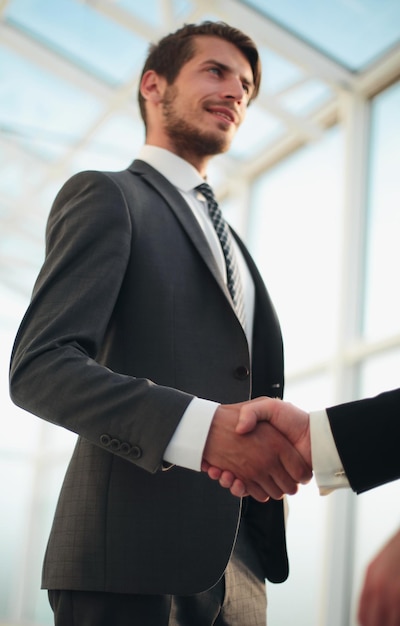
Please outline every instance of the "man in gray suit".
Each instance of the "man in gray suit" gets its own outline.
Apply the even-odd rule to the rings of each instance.
[[[244,245],[225,225],[204,182],[210,157],[227,150],[260,84],[260,64],[256,46],[245,34],[224,24],[207,22],[199,25],[186,25],[151,48],[142,73],[139,102],[146,129],[146,144],[130,168],[121,172],[83,172],[71,178],[60,191],[50,213],[46,235],[46,258],[16,339],[11,362],[11,396],[20,407],[79,434],[60,495],[45,557],[42,585],[48,590],[57,626],[181,626],[264,626],[266,618],[265,577],[278,583],[288,576],[285,539],[283,493],[296,493],[298,482],[310,480],[311,470],[290,442],[266,422],[245,438],[235,433],[236,422],[251,397],[283,395],[283,356],[279,324],[260,275]],[[201,463],[228,468],[247,483],[250,496],[241,501],[201,472]]]

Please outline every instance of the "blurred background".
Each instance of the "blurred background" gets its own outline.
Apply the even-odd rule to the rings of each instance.
[[[149,44],[188,21],[223,20],[251,35],[260,48],[263,64],[263,87],[229,153],[216,158],[209,175],[229,220],[247,242],[263,274],[281,320],[286,350],[286,399],[310,410],[376,393],[400,385],[400,298],[395,287],[400,263],[400,9],[399,0],[145,0],[0,0],[0,390],[2,435],[0,441],[0,625],[48,626],[53,622],[45,592],[39,590],[41,565],[56,500],[75,437],[12,406],[8,396],[8,365],[12,344],[43,258],[45,222],[55,193],[68,177],[81,169],[125,169],[145,139],[136,103],[137,79]],[[358,497],[348,490],[321,498],[314,482],[289,499],[288,541],[291,564],[290,580],[281,585],[268,584],[269,626],[356,626],[355,612],[366,563],[400,524],[399,485],[394,483]]]

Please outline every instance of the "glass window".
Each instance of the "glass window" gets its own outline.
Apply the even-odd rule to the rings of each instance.
[[[283,585],[268,585],[267,591],[268,603],[268,619],[271,624],[296,624],[296,626],[318,626],[322,600],[326,591],[324,587],[324,572],[328,529],[327,525],[330,503],[329,499],[320,497],[316,483],[313,479],[308,485],[300,487],[298,494],[288,497],[289,513],[287,527],[287,539],[290,569],[290,576]],[[331,404],[333,398],[332,379],[327,375],[322,373],[292,382],[288,381],[285,387],[285,399],[307,410],[323,408]],[[304,583],[307,579],[307,593],[304,593]]]
[[[316,80],[309,80],[291,90],[281,98],[281,102],[287,110],[294,114],[303,116],[308,115],[320,107],[332,98],[332,92],[326,84]]]
[[[265,109],[257,105],[257,101],[251,104],[244,122],[240,127],[233,141],[229,154],[234,157],[244,160],[250,158],[259,153],[269,144],[279,136],[279,134],[283,134],[284,126],[279,119],[267,113]]]
[[[398,278],[400,259],[399,235],[400,231],[400,154],[399,142],[400,132],[400,84],[398,83],[374,99],[372,106],[371,149],[369,183],[369,213],[367,238],[366,285],[364,334],[367,339],[378,339],[388,335],[400,333],[400,301],[395,285]]]
[[[303,378],[291,380],[290,378],[286,380],[285,387],[285,399],[302,408],[309,411],[322,409],[332,404],[334,400],[333,378],[327,373],[322,371],[313,375],[307,375]]]
[[[260,47],[259,50],[262,66],[263,77],[261,83],[261,91],[267,94],[281,91],[291,87],[291,86],[304,78],[304,73],[301,72],[300,68],[268,48]]]
[[[35,154],[46,159],[52,159],[63,156],[89,127],[93,120],[103,109],[103,105],[98,99],[68,83],[57,76],[40,68],[21,56],[5,49],[0,49],[0,98],[2,105],[1,130],[31,154]]]
[[[297,495],[288,497],[287,543],[290,562],[290,574],[288,580],[281,584],[273,585],[267,583],[268,614],[268,623],[279,625],[320,626],[319,614],[321,602],[325,591],[323,587],[324,581],[323,570],[327,536],[327,517],[329,502],[327,498],[320,497],[314,481],[302,487]]]
[[[119,170],[128,167],[144,142],[144,130],[143,125],[132,113],[126,114],[121,112],[106,119],[92,136],[90,140],[76,155],[71,161],[70,170],[71,174],[79,171],[88,169],[109,170]]]
[[[338,316],[339,262],[343,205],[342,190],[343,186],[342,173],[343,150],[341,129],[337,126],[326,133],[320,142],[307,146],[259,178],[254,186],[248,242],[277,310],[282,326],[286,357],[286,367],[288,375],[293,369],[303,369],[329,357],[334,349]]]
[[[0,549],[1,555],[0,582],[0,619],[6,616],[11,616],[15,615],[21,583],[25,575],[24,560],[30,516],[29,508],[33,489],[33,480],[34,470],[32,463],[20,456],[2,452],[0,456],[0,475],[4,478],[1,482],[0,499],[0,508],[3,513],[1,517]],[[9,418],[7,416],[2,421],[4,425]],[[40,582],[36,581],[36,587],[40,586]]]

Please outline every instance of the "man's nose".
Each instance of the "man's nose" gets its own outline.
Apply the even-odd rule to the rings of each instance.
[[[226,81],[224,88],[224,98],[232,99],[240,103],[246,100],[247,93],[240,79],[235,77],[233,77]]]

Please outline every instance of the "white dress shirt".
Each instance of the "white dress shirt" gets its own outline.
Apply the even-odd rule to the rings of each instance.
[[[336,489],[349,487],[349,483],[345,473],[335,444],[326,410],[315,411],[310,413],[310,427],[311,445],[312,463],[315,479],[319,489],[320,495],[326,495]]]

